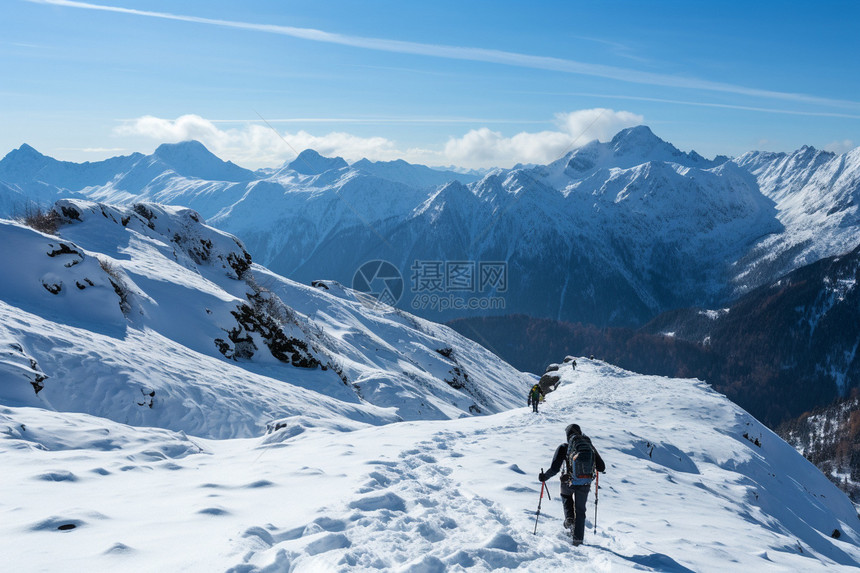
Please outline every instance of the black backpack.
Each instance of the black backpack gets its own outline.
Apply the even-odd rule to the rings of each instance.
[[[568,443],[567,456],[567,464],[572,480],[577,479],[593,479],[595,474],[595,469],[596,459],[595,452],[589,437],[582,435],[572,435]]]

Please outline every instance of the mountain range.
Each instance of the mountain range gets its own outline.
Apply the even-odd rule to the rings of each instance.
[[[0,219],[0,455],[0,505],[11,509],[0,525],[0,550],[12,570],[48,570],[64,564],[89,570],[223,570],[243,572],[364,569],[410,571],[545,569],[686,571],[738,567],[768,570],[854,570],[860,563],[860,532],[853,504],[794,449],[706,382],[637,374],[581,355],[548,366],[556,381],[536,415],[524,404],[526,391],[536,380],[452,329],[398,309],[331,279],[295,282],[260,264],[242,239],[209,225],[197,210],[134,199],[127,189],[172,162],[180,164],[161,172],[179,194],[182,180],[203,205],[244,189],[267,217],[263,192],[284,195],[284,181],[339,180],[339,192],[383,205],[426,192],[397,181],[369,190],[358,183],[367,176],[343,166],[311,175],[288,168],[277,175],[245,171],[223,162],[189,160],[186,151],[205,157],[195,144],[114,160],[130,167],[105,183],[103,165],[64,164],[19,149],[26,161],[2,164],[7,200],[59,198],[48,210],[27,207],[17,220]],[[793,321],[790,315],[754,312],[772,300],[784,308],[820,294],[799,316],[802,335],[839,330],[843,304],[853,305],[856,256],[821,260],[814,275],[782,283],[758,287],[739,300],[739,310],[701,312],[721,328],[702,329],[700,313],[652,324],[647,336],[693,347],[713,347],[740,324],[761,323],[762,331]],[[588,510],[586,545],[572,549],[557,499],[545,499],[535,522],[534,504],[544,492],[537,478],[573,420],[591,435],[607,464]],[[447,183],[430,194],[461,205],[483,205],[479,184],[501,186],[491,202],[507,197],[504,185],[559,176],[552,166],[492,174],[472,184]],[[741,169],[682,153],[678,161],[703,162],[702,172]],[[89,184],[77,192],[48,182],[52,176]],[[452,216],[432,200],[417,217]],[[253,179],[201,183],[200,174]],[[719,319],[745,313],[750,318],[724,327]],[[306,154],[307,170],[331,163]],[[117,194],[115,204],[91,200],[98,193]],[[341,217],[360,216],[340,201]],[[306,204],[331,199],[324,189]]]
[[[860,192],[860,149],[839,156],[807,147],[792,153],[751,152],[737,158],[706,159],[693,152],[682,152],[643,126],[622,130],[610,142],[592,142],[547,165],[493,170],[480,178],[401,162],[347,162],[308,150],[279,169],[254,173],[218,159],[197,142],[161,145],[151,156],[136,154],[96,163],[77,164],[55,161],[24,145],[0,160],[0,207],[8,213],[27,199],[49,203],[60,197],[78,197],[117,205],[146,201],[192,207],[212,224],[240,237],[263,265],[302,283],[329,278],[350,286],[359,268],[368,261],[386,260],[399,270],[406,288],[398,306],[434,320],[521,313],[532,316],[610,326],[640,326],[664,311],[691,306],[716,308],[803,265],[853,249],[858,241],[857,197]],[[467,272],[476,274],[480,263],[504,264],[506,282],[481,285],[478,280],[429,285],[424,270],[450,271],[443,263],[468,262]]]

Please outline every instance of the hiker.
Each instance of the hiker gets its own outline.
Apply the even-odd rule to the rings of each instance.
[[[577,365],[575,358],[572,362],[572,369],[575,370]]]
[[[539,385],[540,384],[535,384],[531,389],[528,394],[528,398],[527,405],[531,405],[534,413],[538,413],[538,406],[539,402],[543,399],[543,393]]]
[[[564,527],[572,530],[573,544],[577,546],[583,542],[585,526],[586,504],[592,481],[597,471],[605,473],[605,463],[587,436],[583,435],[578,424],[569,424],[565,430],[568,441],[558,446],[548,471],[539,474],[539,481],[544,482],[556,475],[565,463],[565,471],[561,476],[561,486],[560,490],[565,516]]]

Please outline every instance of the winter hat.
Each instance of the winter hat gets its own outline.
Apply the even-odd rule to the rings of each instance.
[[[579,425],[575,424],[571,424],[566,427],[565,433],[569,440],[572,435],[583,435]]]

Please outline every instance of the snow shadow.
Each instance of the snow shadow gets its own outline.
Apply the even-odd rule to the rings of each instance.
[[[649,440],[630,434],[630,446],[619,451],[662,466],[674,471],[693,474],[700,474],[698,467],[688,455],[674,445]]]

